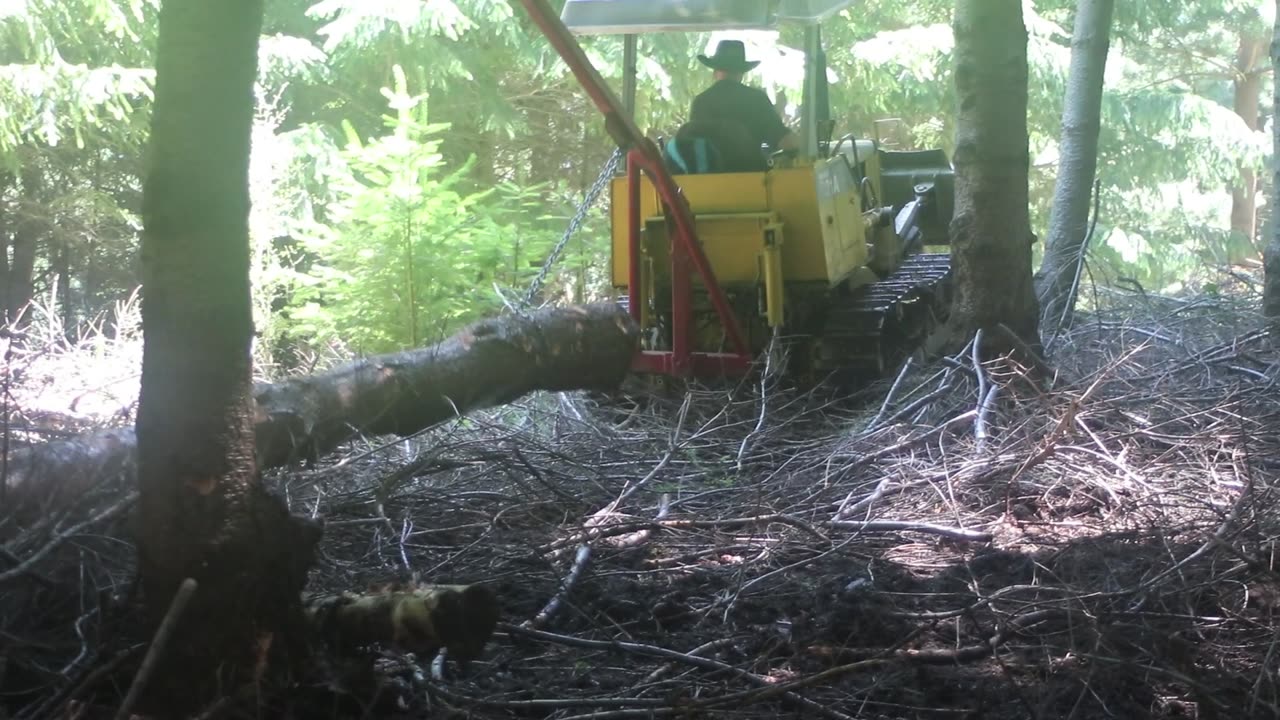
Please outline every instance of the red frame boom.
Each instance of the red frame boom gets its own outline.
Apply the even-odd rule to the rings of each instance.
[[[656,145],[641,132],[568,29],[545,0],[520,0],[537,26],[554,47],[604,117],[607,132],[627,154],[629,293],[629,313],[638,323],[641,317],[640,276],[640,245],[641,233],[640,192],[641,172],[648,176],[662,201],[669,229],[672,287],[672,351],[641,351],[633,361],[633,370],[682,376],[745,375],[753,359],[738,323],[697,239],[694,217],[685,197],[669,172]],[[693,352],[692,280],[690,264],[704,283],[732,351],[728,353]]]

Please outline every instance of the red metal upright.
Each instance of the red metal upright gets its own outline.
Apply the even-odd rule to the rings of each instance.
[[[690,262],[689,253],[682,243],[672,242],[670,250],[670,273],[672,308],[671,336],[672,340],[672,366],[676,375],[686,376],[692,371],[692,345],[694,334],[692,311],[692,279],[690,275]]]
[[[682,375],[693,374],[702,376],[745,373],[753,359],[738,322],[697,239],[694,218],[685,198],[664,164],[660,151],[641,131],[586,56],[584,51],[545,0],[519,0],[568,66],[592,101],[605,117],[606,130],[619,146],[628,152],[628,238],[630,315],[638,320],[640,316],[640,246],[642,215],[640,209],[640,171],[650,178],[661,200],[671,228],[673,349],[670,353],[650,351],[641,353],[633,364],[636,370]],[[726,335],[732,353],[692,353],[693,318],[690,264],[701,278]]]
[[[631,317],[638,325],[641,321],[642,315],[640,303],[644,301],[641,296],[641,254],[640,250],[641,232],[640,182],[641,168],[635,153],[627,153],[628,242],[628,257],[629,261],[628,272],[628,307]]]

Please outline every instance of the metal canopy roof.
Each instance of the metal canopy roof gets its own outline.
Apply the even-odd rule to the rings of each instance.
[[[771,29],[782,23],[817,24],[851,4],[854,0],[567,0],[560,19],[575,34],[633,34],[668,31],[690,32],[741,29]]]

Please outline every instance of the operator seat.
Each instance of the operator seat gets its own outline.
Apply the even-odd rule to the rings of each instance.
[[[674,174],[696,174],[750,172],[762,172],[768,169],[768,162],[760,148],[752,142],[748,131],[741,123],[731,120],[705,121],[687,122],[678,129],[676,135],[666,143],[663,149],[668,168]]]

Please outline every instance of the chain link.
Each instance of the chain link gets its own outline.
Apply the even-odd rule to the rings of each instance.
[[[622,148],[618,148],[608,160],[581,203],[562,237],[554,247],[537,275],[526,292],[520,304],[521,309],[529,307],[545,282],[552,268],[558,260],[571,238],[583,223],[590,209],[613,176],[623,156]]]

